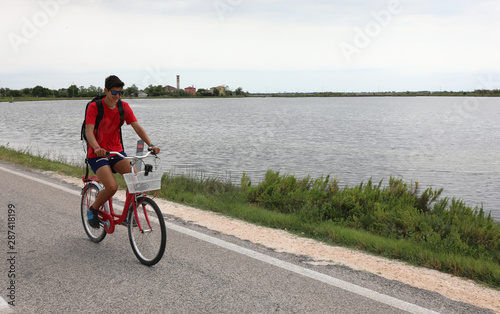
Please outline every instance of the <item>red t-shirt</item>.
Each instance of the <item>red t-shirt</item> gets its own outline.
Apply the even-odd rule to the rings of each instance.
[[[100,147],[108,151],[118,151],[120,152],[124,150],[120,141],[120,116],[117,105],[114,109],[109,109],[105,102],[105,98],[102,98],[104,111],[103,116],[99,124],[96,140]],[[95,121],[98,113],[96,102],[92,102],[87,109],[86,124],[90,124],[95,125]],[[124,112],[124,120],[126,124],[130,124],[137,121],[137,120],[133,112],[128,103],[122,101]],[[98,157],[94,152],[93,148],[91,146],[88,151],[88,158],[94,158]]]

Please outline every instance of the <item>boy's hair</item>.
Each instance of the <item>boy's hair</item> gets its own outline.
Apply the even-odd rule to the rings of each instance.
[[[114,87],[119,87],[123,88],[125,84],[115,75],[109,75],[105,80],[105,87],[108,91],[109,90]]]

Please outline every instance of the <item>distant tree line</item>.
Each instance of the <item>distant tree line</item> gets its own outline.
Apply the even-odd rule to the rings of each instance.
[[[73,85],[71,85],[67,88],[51,89],[38,85],[32,88],[25,88],[17,90],[8,88],[0,88],[0,97],[21,97],[60,98],[72,98],[76,97],[91,98],[99,95],[103,95],[104,91],[102,87],[97,87],[92,85],[88,87]],[[143,90],[148,96],[157,97],[165,96],[170,97],[186,97],[195,96],[182,89],[177,89],[173,91],[165,91],[161,85],[154,86],[150,85]],[[200,89],[196,92],[196,96],[220,96],[217,87],[210,90]],[[131,97],[137,97],[140,89],[134,84],[124,89],[124,96]],[[241,87],[237,88],[234,92],[225,87],[225,96],[244,96],[249,93],[243,91]]]
[[[62,97],[66,98],[81,97],[92,97],[104,94],[104,91],[102,87],[96,87],[92,85],[88,88],[81,86],[72,85],[67,88],[55,89],[50,89],[39,85],[32,88],[26,88],[18,90],[11,89],[7,88],[0,88],[0,97],[56,97],[54,98]],[[124,95],[129,96],[133,94],[137,95],[138,90],[139,90],[135,84],[130,87],[124,89]]]
[[[473,91],[426,91],[386,92],[332,92],[310,93],[286,93],[258,94],[252,94],[256,95],[285,96],[300,96],[304,97],[321,96],[325,97],[332,96],[336,97],[345,96],[449,96],[491,96],[500,97],[500,89],[477,89]],[[103,88],[92,85],[88,87],[81,86],[79,87],[73,84],[67,88],[55,89],[51,89],[38,85],[32,88],[25,88],[17,90],[8,88],[0,88],[0,97],[12,97],[71,98],[78,97],[85,98],[89,98],[104,94]],[[182,89],[178,89],[171,91],[165,91],[162,85],[155,86],[150,85],[143,90],[150,97],[194,97],[194,95]],[[201,97],[234,96],[246,96],[251,95],[240,87],[232,91],[226,85],[223,96],[218,88],[205,89],[201,88],[196,91],[196,96]],[[140,89],[134,84],[124,89],[124,96],[129,97],[137,97]]]
[[[475,94],[479,96],[500,96],[500,89],[489,90],[485,89],[478,89],[474,91],[474,95]]]
[[[478,89],[473,91],[407,91],[399,92],[395,91],[373,92],[314,92],[310,93],[304,92],[285,92],[265,94],[263,93],[255,93],[251,96],[261,96],[284,97],[355,97],[362,96],[360,97],[379,96],[462,96],[485,97],[500,97],[500,90],[498,89],[490,90],[482,89]]]

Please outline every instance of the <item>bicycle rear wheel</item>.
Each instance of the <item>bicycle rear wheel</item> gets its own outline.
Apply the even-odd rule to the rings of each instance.
[[[164,253],[166,244],[166,229],[163,215],[155,202],[149,198],[145,198],[137,206],[137,218],[134,212],[132,206],[129,210],[128,219],[128,232],[131,245],[134,253],[141,263],[151,266],[159,262]]]
[[[98,187],[91,183],[84,186],[82,195],[81,206],[81,216],[84,229],[91,241],[97,243],[101,241],[105,238],[106,234],[104,227],[100,224],[99,228],[94,228],[89,225],[87,215],[87,210],[94,202],[96,198],[99,193]]]

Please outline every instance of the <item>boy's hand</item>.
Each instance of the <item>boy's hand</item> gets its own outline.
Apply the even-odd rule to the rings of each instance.
[[[151,146],[149,146],[149,150],[155,154],[159,154],[160,150],[160,148],[153,145]]]
[[[95,150],[94,153],[99,157],[106,157],[106,150],[102,148],[99,148]]]

